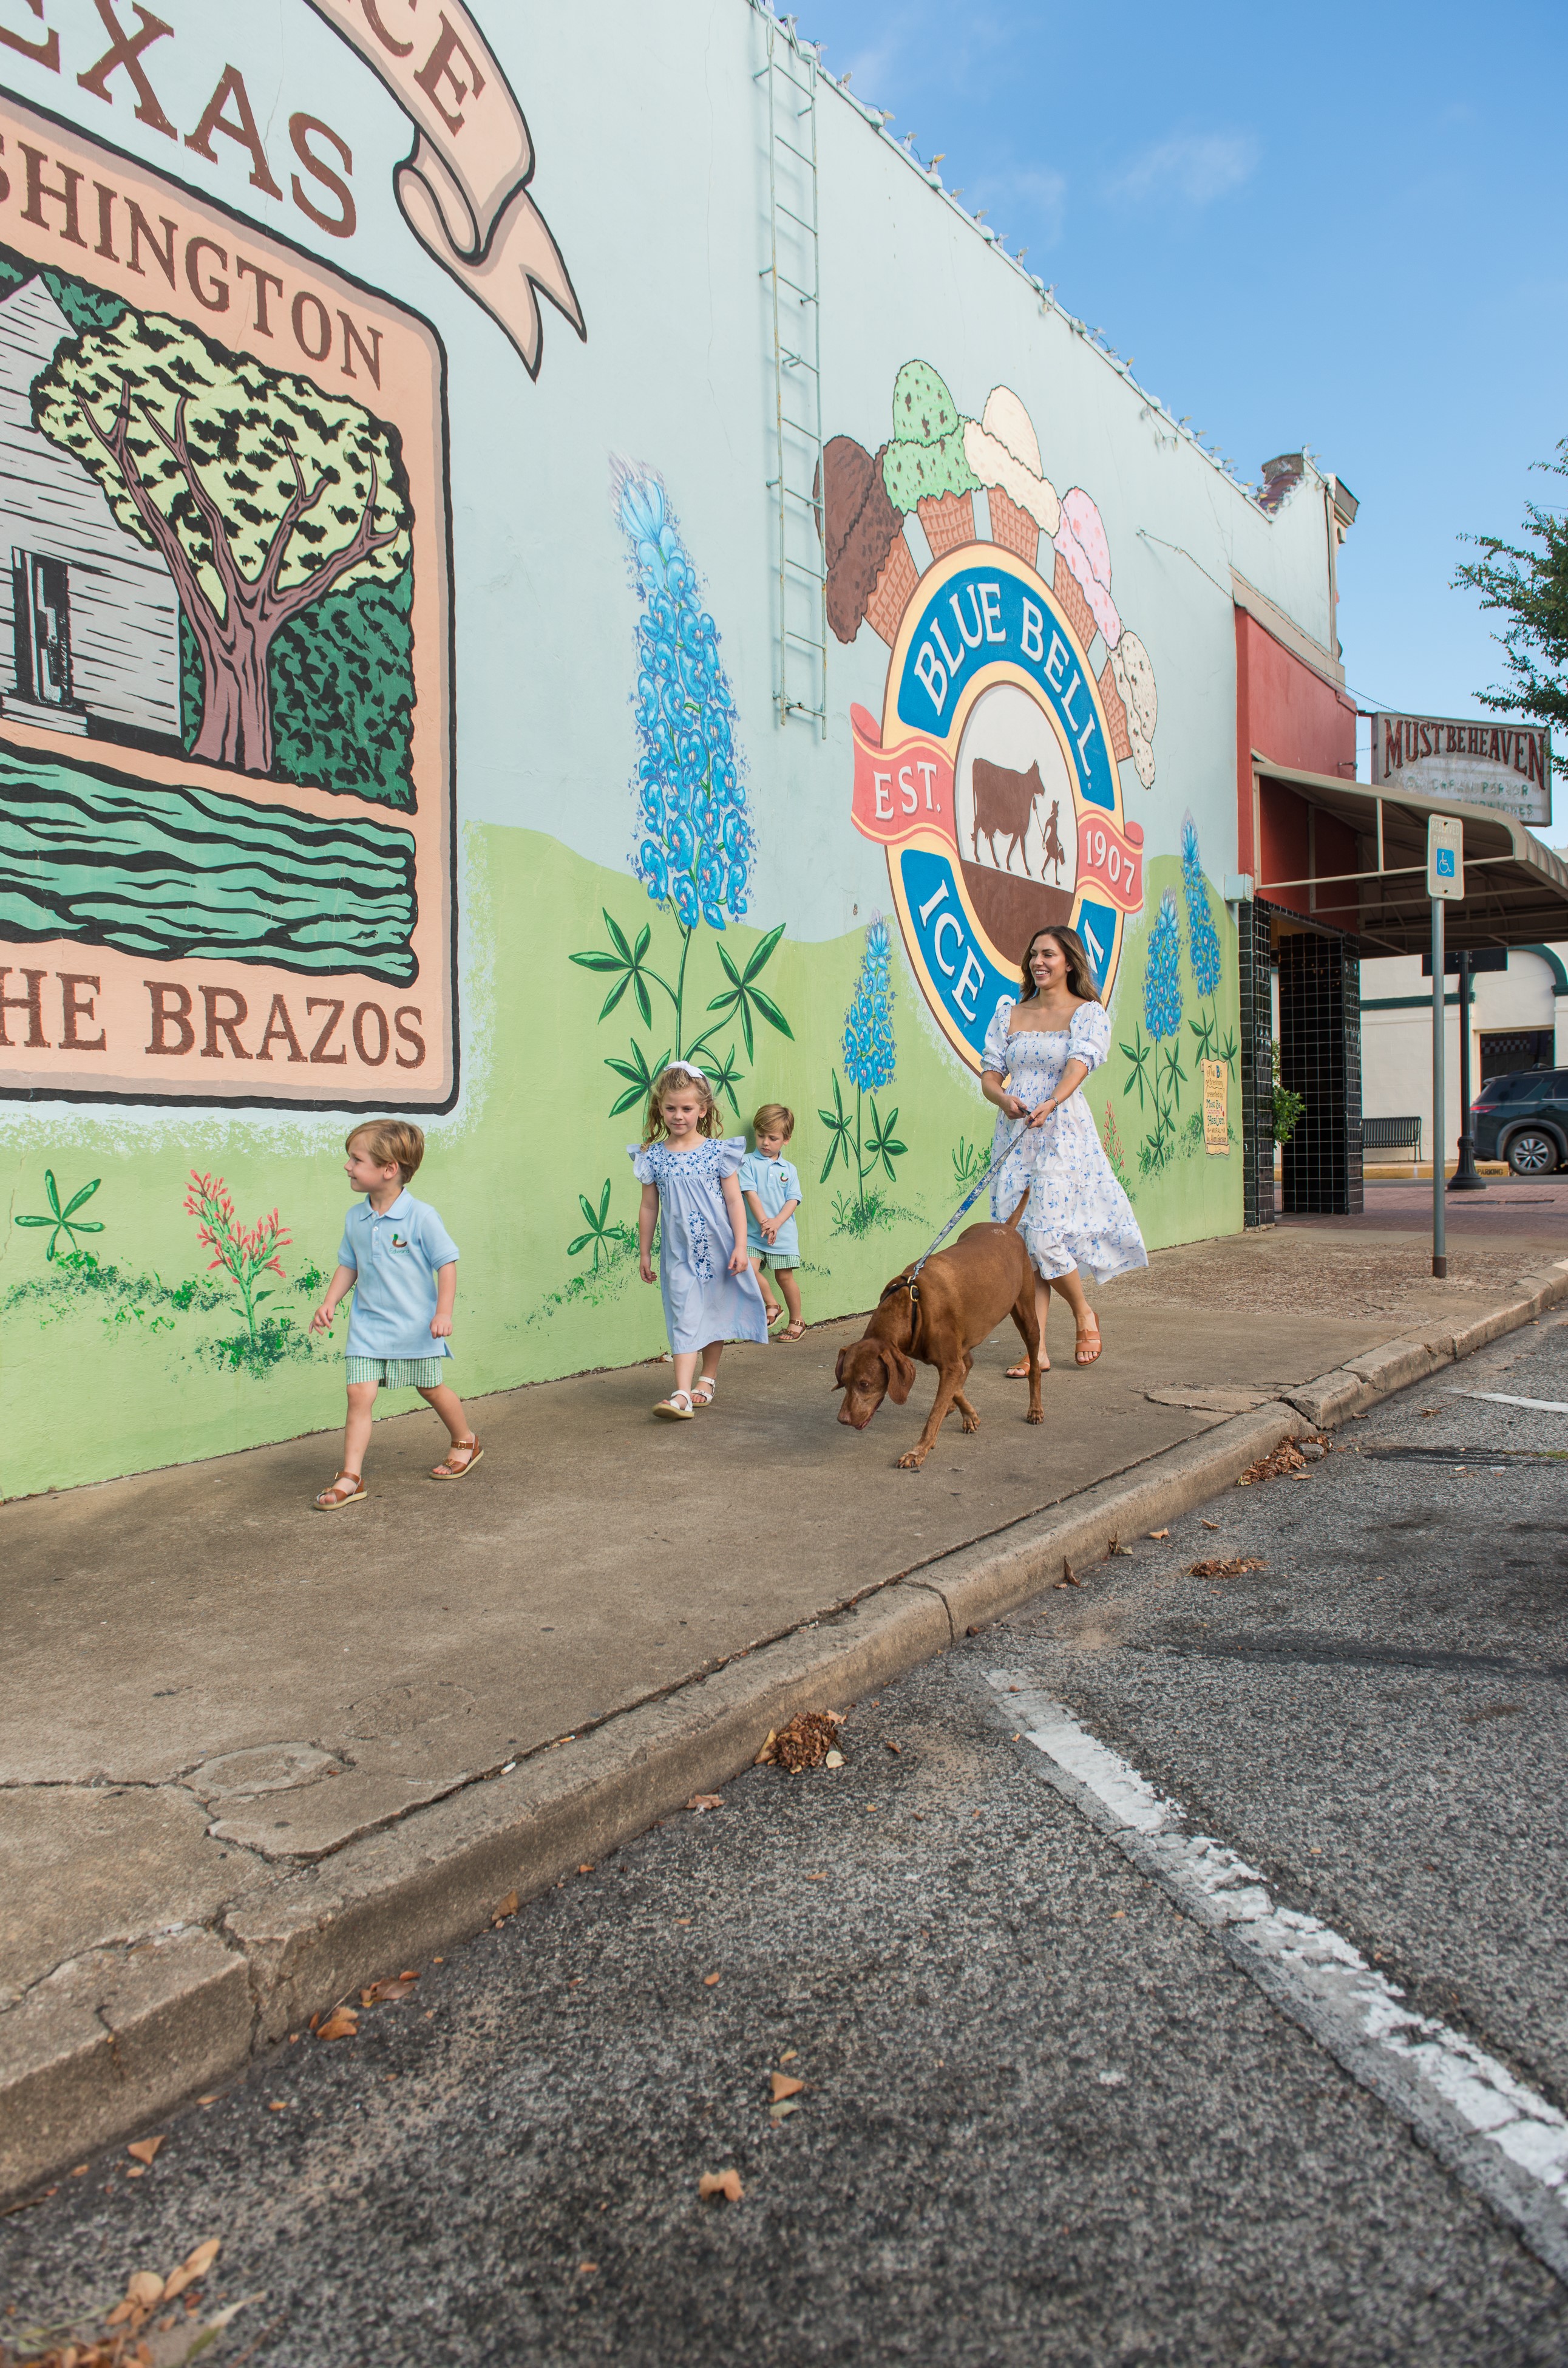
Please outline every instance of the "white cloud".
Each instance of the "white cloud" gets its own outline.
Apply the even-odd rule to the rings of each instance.
[[[1111,194],[1132,203],[1176,197],[1200,209],[1244,185],[1256,170],[1261,154],[1259,142],[1251,133],[1220,132],[1205,134],[1177,134],[1153,144],[1133,160],[1111,184]]]

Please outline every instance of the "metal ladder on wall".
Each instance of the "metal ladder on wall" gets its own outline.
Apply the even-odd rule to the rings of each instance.
[[[813,723],[826,736],[825,562],[820,504],[822,450],[820,249],[816,110],[817,53],[796,40],[792,25],[761,8],[767,37],[767,62],[755,77],[767,89],[769,258],[759,276],[770,286],[775,426],[775,474],[767,481],[777,507],[776,710],[781,728],[792,717]]]

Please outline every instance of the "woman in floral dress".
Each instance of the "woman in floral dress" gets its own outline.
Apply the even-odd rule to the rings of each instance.
[[[1097,1321],[1084,1294],[1083,1270],[1099,1283],[1147,1264],[1147,1255],[1133,1211],[1106,1156],[1082,1086],[1109,1050],[1109,1025],[1083,943],[1073,929],[1053,925],[1036,933],[1025,953],[1020,998],[1000,998],[984,1042],[982,1088],[999,1113],[993,1144],[992,1215],[1006,1221],[1028,1188],[1030,1196],[1019,1227],[1038,1276],[1037,1297],[1043,1367],[1046,1320],[1052,1284],[1069,1304],[1076,1326],[1075,1362],[1091,1365],[1102,1352]],[[1026,1117],[1028,1128],[1004,1159],[1001,1149]],[[1025,1376],[1027,1361],[1008,1371]]]

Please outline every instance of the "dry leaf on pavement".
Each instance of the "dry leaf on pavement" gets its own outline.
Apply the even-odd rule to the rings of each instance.
[[[165,2281],[162,2298],[165,2301],[173,2299],[208,2273],[221,2248],[221,2239],[211,2238],[198,2246]]]
[[[824,1767],[830,1770],[841,1768],[846,1765],[845,1756],[835,1748],[827,1752],[823,1762]]]
[[[1307,1460],[1290,1441],[1285,1441],[1279,1447],[1256,1461],[1241,1475],[1236,1484],[1238,1487],[1257,1485],[1288,1473],[1306,1470]]]
[[[395,2001],[406,1996],[418,1977],[416,1974],[405,1973],[394,1977],[385,1977],[361,1989],[360,1994],[361,2008],[366,2009],[378,2004]]]
[[[151,2138],[132,2143],[128,2146],[127,2152],[134,2158],[144,2165],[150,2165],[165,2141],[162,2135]]]
[[[357,2010],[347,2006],[337,2006],[314,2032],[319,2041],[333,2041],[358,2035]]]
[[[884,1738],[884,1747],[889,1752],[898,1756],[902,1756],[902,1748],[900,1744],[888,1738]]]
[[[780,2100],[801,2092],[806,2086],[802,2080],[776,2070],[771,2075],[772,2103],[778,2104]]]
[[[1187,1576],[1210,1579],[1240,1576],[1268,1566],[1263,1558],[1215,1558],[1200,1561],[1189,1566]]]
[[[1158,1541],[1167,1539],[1170,1533],[1168,1527],[1147,1532],[1149,1539]]]
[[[822,1766],[835,1745],[837,1727],[843,1724],[842,1717],[832,1713],[800,1713],[772,1736],[756,1764],[778,1764],[792,1774]]]
[[[722,1795],[715,1793],[696,1793],[687,1803],[687,1810],[699,1814],[724,1806]]]
[[[722,1975],[716,1971],[703,1976],[704,1987],[713,1987],[719,1984]]]
[[[518,1894],[514,1890],[507,1894],[492,1912],[492,1927],[497,1927],[505,1920],[517,1912],[519,1905]]]
[[[756,1766],[763,1766],[774,1764],[777,1737],[776,1730],[770,1728],[763,1745],[753,1762]]]
[[[1064,1555],[1062,1561],[1062,1577],[1054,1584],[1058,1589],[1078,1588],[1082,1585],[1075,1574],[1069,1559]]]
[[[702,2173],[699,2180],[699,2199],[709,2201],[722,2198],[733,2203],[743,2201],[744,2190],[738,2172],[733,2167],[721,2173]]]

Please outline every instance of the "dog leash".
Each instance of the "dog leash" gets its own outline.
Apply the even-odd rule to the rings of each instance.
[[[1003,1145],[999,1156],[994,1147],[978,1180],[919,1258],[914,1263],[903,1281],[913,1301],[918,1301],[917,1278],[923,1267],[973,1204],[986,1186],[994,1168],[1005,1161],[1032,1121],[1028,1113]]]

